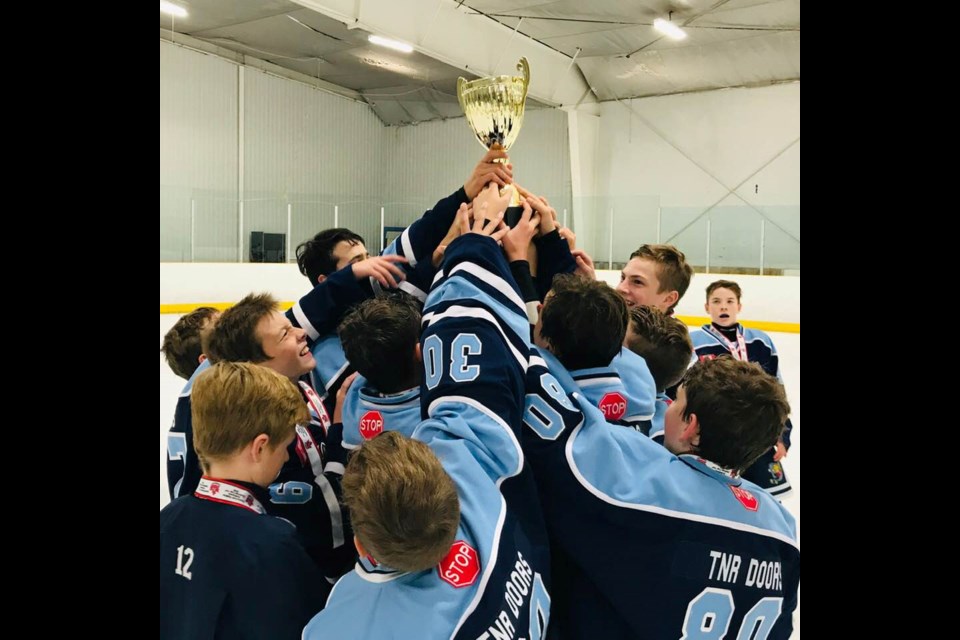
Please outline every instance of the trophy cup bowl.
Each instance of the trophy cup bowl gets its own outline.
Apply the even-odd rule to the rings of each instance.
[[[508,151],[516,140],[523,122],[525,103],[530,78],[528,61],[522,56],[516,66],[522,76],[491,76],[469,81],[462,77],[458,77],[457,90],[458,98],[469,125],[479,143],[487,150],[497,145]],[[522,210],[516,189],[511,187],[512,192],[510,205],[504,218],[511,227],[515,226],[520,217]]]

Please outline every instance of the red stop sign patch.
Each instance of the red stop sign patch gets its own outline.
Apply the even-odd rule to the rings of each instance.
[[[361,435],[365,440],[369,440],[383,432],[384,421],[382,415],[379,411],[368,411],[360,418],[359,429]]]
[[[620,420],[626,413],[626,401],[622,394],[618,392],[612,392],[604,395],[598,405],[608,421],[615,420]]]
[[[449,552],[437,566],[439,577],[446,582],[456,588],[470,586],[475,582],[480,572],[480,565],[478,555],[474,548],[462,540],[454,542]]]
[[[754,512],[758,510],[759,502],[757,498],[749,491],[740,487],[730,485],[730,488],[737,500],[747,509]]]

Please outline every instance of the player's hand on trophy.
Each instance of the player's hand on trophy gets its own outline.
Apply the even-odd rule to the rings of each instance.
[[[546,199],[535,195],[520,185],[514,185],[520,194],[539,215],[540,219],[539,226],[539,236],[545,235],[551,232],[558,227],[556,220],[556,211],[550,206]]]
[[[510,229],[504,222],[503,218],[510,199],[509,191],[505,196],[501,196],[496,184],[492,183],[483,189],[473,203],[473,219],[471,224],[469,215],[466,206],[461,204],[458,214],[461,220],[461,234],[474,233],[491,237],[499,243]]]
[[[398,255],[387,255],[368,258],[353,265],[353,273],[358,280],[368,277],[372,277],[385,287],[396,288],[399,282],[405,278],[404,272],[396,264],[408,262],[406,258]]]
[[[535,213],[529,203],[521,198],[521,205],[523,209],[519,222],[503,237],[502,242],[504,252],[510,262],[517,260],[528,260],[528,252],[531,241],[538,231],[539,227],[539,214]]]
[[[507,152],[497,145],[486,153],[468,178],[464,185],[464,189],[469,200],[473,200],[488,183],[493,182],[502,187],[513,182],[512,165],[493,161],[501,158],[508,159]]]
[[[502,194],[495,183],[490,183],[482,190],[472,204],[473,212],[473,220],[480,218],[491,220],[497,220],[502,219],[506,210],[510,203],[512,192],[512,187]]]

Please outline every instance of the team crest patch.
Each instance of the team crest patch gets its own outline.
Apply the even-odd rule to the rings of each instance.
[[[365,440],[369,440],[382,433],[384,426],[384,421],[381,412],[377,411],[367,411],[361,418],[359,424],[359,430],[361,435]]]
[[[759,500],[749,491],[740,487],[730,485],[730,488],[737,500],[748,510],[756,512],[759,507]]]
[[[220,488],[220,487],[219,483],[212,483],[210,486],[210,491],[211,495],[215,495],[219,492]]]
[[[449,552],[437,566],[437,570],[440,578],[455,588],[467,587],[474,584],[480,572],[480,565],[478,555],[475,549],[465,541],[457,540],[452,546]]]
[[[622,394],[618,392],[611,392],[604,395],[601,399],[598,405],[608,421],[619,420],[626,414],[626,401]]]
[[[774,482],[779,483],[784,482],[784,472],[782,466],[779,462],[771,462],[768,467],[769,474]]]

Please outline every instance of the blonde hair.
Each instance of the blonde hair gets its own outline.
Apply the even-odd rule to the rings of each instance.
[[[422,442],[388,431],[364,443],[351,457],[342,481],[344,500],[350,511],[354,531],[363,546],[378,562],[402,571],[421,571],[437,565],[449,551],[454,540],[460,519],[459,500],[455,485],[432,450]]]
[[[204,470],[208,469],[208,461],[229,458],[261,434],[268,434],[271,450],[286,442],[294,431],[295,425],[309,423],[309,411],[296,386],[287,378],[268,368],[250,363],[218,362],[198,376],[192,388],[191,403],[194,448]]]

